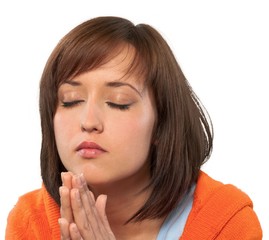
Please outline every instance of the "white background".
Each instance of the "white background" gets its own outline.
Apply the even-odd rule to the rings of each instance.
[[[67,0],[55,1],[10,1],[0,2],[0,102],[1,106],[0,129],[0,153],[1,167],[0,182],[1,186],[0,203],[0,238],[3,239],[7,215],[21,194],[40,187],[41,183],[39,164],[39,155],[41,138],[38,105],[38,88],[40,76],[48,56],[61,37],[78,24],[87,19],[102,15],[114,15],[128,18],[135,23],[148,23],[161,32],[172,48],[187,78],[211,115],[215,132],[214,150],[211,158],[203,169],[213,177],[225,183],[232,183],[248,193],[254,203],[254,208],[264,229],[264,239],[269,239],[268,153],[269,121],[268,111],[269,99],[268,87],[269,77],[269,8],[265,1],[231,0],[219,0],[151,1],[99,1],[73,1]]]

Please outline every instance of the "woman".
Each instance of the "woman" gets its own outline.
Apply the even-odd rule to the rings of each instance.
[[[150,26],[143,24],[135,26],[128,20],[116,17],[98,17],[85,22],[71,30],[58,44],[47,61],[41,80],[40,89],[40,109],[42,132],[41,169],[43,184],[42,188],[26,194],[21,197],[9,216],[5,239],[76,239],[243,239],[262,239],[262,233],[259,221],[252,207],[252,203],[247,195],[232,185],[225,185],[211,178],[200,170],[203,163],[209,158],[212,148],[212,129],[208,116],[183,74],[170,48],[158,32]]]

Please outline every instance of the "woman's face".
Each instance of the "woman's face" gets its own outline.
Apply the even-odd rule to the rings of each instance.
[[[83,173],[87,181],[90,186],[102,186],[106,184],[123,182],[127,184],[129,181],[136,184],[149,179],[149,166],[147,161],[150,147],[152,143],[152,134],[156,118],[156,111],[154,101],[150,90],[144,86],[143,81],[135,75],[124,75],[132,58],[134,53],[125,47],[124,50],[109,62],[98,68],[82,74],[67,81],[60,86],[58,93],[58,104],[54,120],[54,124],[56,143],[61,160],[67,170],[77,174]]]

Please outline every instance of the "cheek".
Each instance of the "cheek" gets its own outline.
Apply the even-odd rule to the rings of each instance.
[[[58,152],[61,156],[61,144],[62,144],[65,142],[60,139],[64,139],[65,138],[64,133],[66,132],[62,130],[64,129],[62,129],[64,124],[63,125],[62,120],[60,116],[56,112],[54,119],[54,126],[55,138],[56,144],[58,151]]]
[[[61,133],[65,132],[63,131],[62,130],[62,129],[65,124],[63,123],[64,119],[61,115],[62,114],[58,114],[57,111],[54,117],[53,124],[54,122],[54,129],[56,141],[57,141],[57,139],[61,138]]]
[[[54,127],[56,144],[59,152],[60,152],[62,148],[67,147],[65,146],[69,141],[66,140],[71,138],[72,133],[72,129],[75,129],[72,126],[74,119],[75,118],[71,118],[63,114],[56,112],[54,119]],[[65,126],[69,126],[68,128]]]
[[[122,119],[118,119],[114,123],[110,128],[113,132],[111,132],[110,136],[117,136],[118,141],[114,141],[114,145],[115,143],[120,149],[123,145],[125,150],[133,154],[137,154],[138,153],[143,155],[147,154],[151,141],[152,134],[154,123],[154,117],[148,114],[144,114],[139,117],[135,116],[132,116],[127,119],[126,118]]]
[[[126,130],[127,133],[128,130],[128,134],[126,133],[126,137],[125,139],[123,135],[122,137],[122,145],[124,146],[123,151],[125,161],[127,159],[128,164],[131,170],[132,171],[139,170],[143,165],[144,167],[147,161],[151,144],[151,140],[153,125],[153,123],[149,122],[145,123],[144,121],[138,121],[132,120],[134,121],[129,122],[129,126]]]

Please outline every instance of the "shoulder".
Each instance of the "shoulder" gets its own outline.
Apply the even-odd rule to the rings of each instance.
[[[194,196],[194,206],[197,211],[202,208],[210,201],[218,202],[218,207],[220,203],[222,205],[226,205],[228,202],[229,206],[232,201],[233,204],[239,204],[240,206],[244,205],[248,205],[252,208],[253,206],[252,201],[247,194],[235,186],[231,184],[225,184],[212,178],[204,172],[200,171]]]
[[[20,196],[17,202],[9,214],[9,219],[12,218],[19,218],[22,220],[28,219],[31,216],[36,212],[37,212],[39,208],[39,211],[42,211],[44,208],[44,204],[42,194],[42,189],[39,189],[32,191]]]
[[[56,204],[47,192],[43,185],[42,188],[29,192],[19,197],[18,201],[10,212],[8,216],[7,222],[6,233],[7,239],[13,239],[20,236],[20,240],[21,239],[34,235],[42,229],[50,229],[50,222],[51,216],[55,216],[56,220],[58,217],[58,208]],[[10,238],[7,237],[10,236]]]
[[[205,173],[201,171],[200,175],[198,179],[196,189],[194,195],[194,199],[193,206],[186,224],[183,236],[188,234],[188,239],[190,238],[189,234],[192,232],[192,237],[203,236],[202,240],[206,236],[219,237],[223,235],[227,237],[227,239],[261,239],[262,233],[261,227],[258,219],[253,209],[253,205],[252,201],[247,194],[233,185],[229,184],[225,184],[212,178]]]

